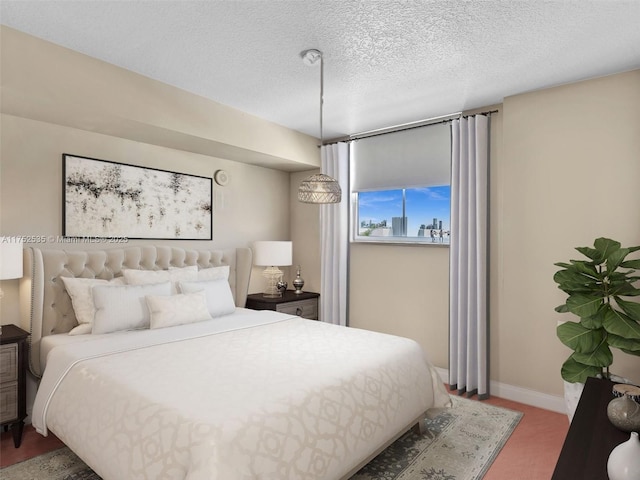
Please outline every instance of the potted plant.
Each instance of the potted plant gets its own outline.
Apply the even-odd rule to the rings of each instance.
[[[559,313],[571,312],[579,317],[579,321],[567,321],[557,326],[557,334],[562,343],[572,349],[573,353],[563,364],[561,374],[566,384],[583,384],[589,376],[612,377],[609,368],[613,361],[611,347],[617,348],[628,354],[640,356],[640,302],[632,298],[640,296],[640,289],[633,285],[640,277],[634,275],[636,269],[640,269],[640,259],[625,260],[628,255],[639,250],[640,246],[623,248],[619,242],[606,238],[597,238],[594,243],[594,248],[586,247],[575,248],[588,260],[572,260],[568,263],[555,263],[562,269],[554,274],[554,280],[562,291],[568,294],[566,302],[555,309]],[[569,411],[570,419],[574,412]]]

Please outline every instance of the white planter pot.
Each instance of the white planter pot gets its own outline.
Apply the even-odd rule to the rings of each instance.
[[[564,391],[565,403],[569,420],[570,423],[572,420],[584,387],[584,383],[570,383],[564,380]],[[610,376],[610,380],[616,383],[631,383],[628,379],[612,374]]]
[[[564,391],[565,403],[569,420],[571,422],[575,413],[580,397],[584,388],[584,383],[570,383],[564,380]]]

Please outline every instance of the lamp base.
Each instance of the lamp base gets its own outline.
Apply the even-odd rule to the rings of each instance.
[[[282,297],[282,293],[278,288],[278,283],[283,277],[283,273],[278,267],[274,266],[270,266],[265,269],[262,274],[266,280],[266,286],[263,292],[263,297],[268,298],[278,298]]]

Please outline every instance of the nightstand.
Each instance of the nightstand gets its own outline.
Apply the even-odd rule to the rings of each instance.
[[[0,423],[3,427],[10,426],[13,434],[14,444],[16,448],[20,447],[26,413],[26,370],[27,366],[26,351],[27,346],[26,341],[29,333],[14,325],[3,325],[0,337]]]
[[[284,292],[282,297],[274,298],[265,298],[262,293],[253,294],[247,295],[246,307],[250,309],[259,310],[272,310],[302,317],[307,319],[318,320],[318,301],[320,294],[312,292],[305,292],[297,294],[290,290]]]

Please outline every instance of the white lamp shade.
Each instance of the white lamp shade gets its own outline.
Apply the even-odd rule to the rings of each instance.
[[[23,246],[21,240],[11,237],[0,237],[0,280],[21,278],[23,275]]]
[[[285,266],[292,265],[292,241],[255,241],[253,245],[254,265],[261,266]]]

